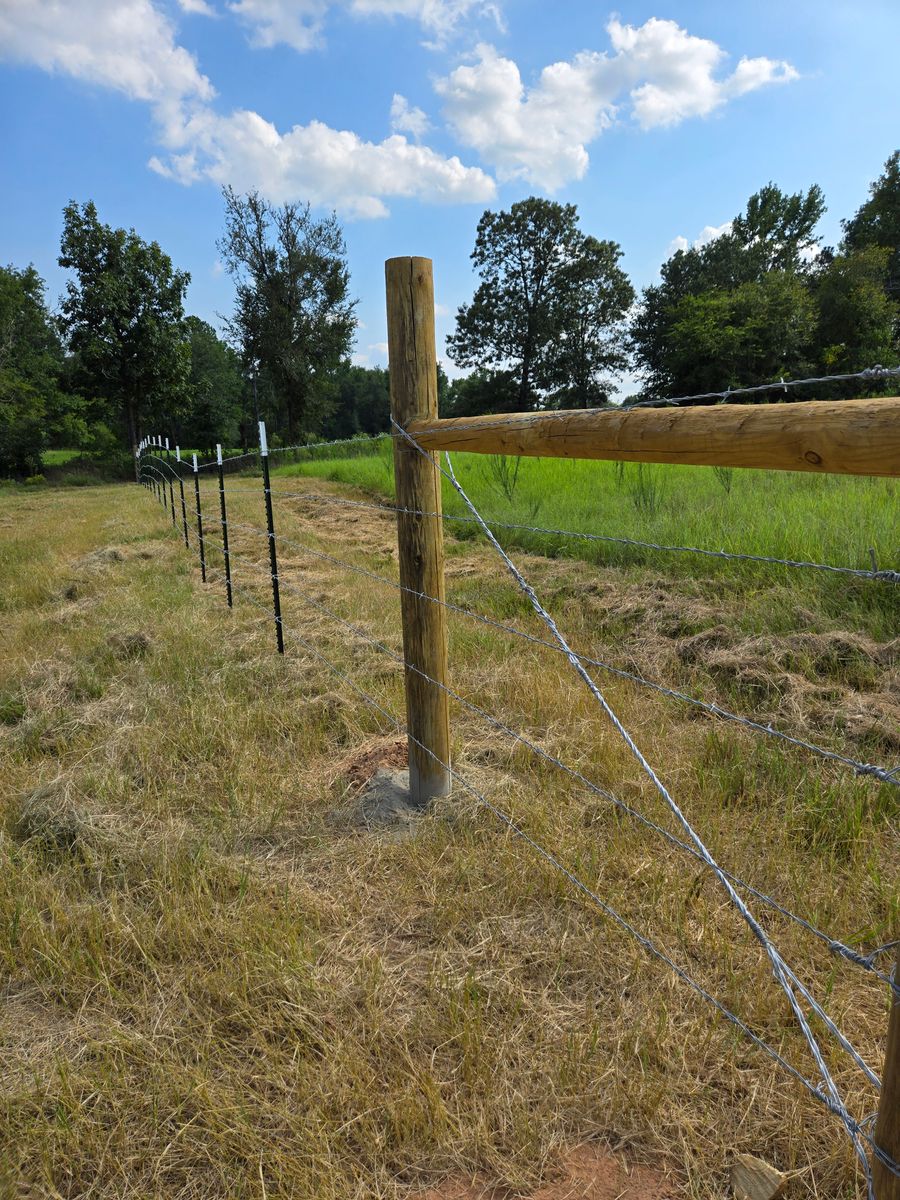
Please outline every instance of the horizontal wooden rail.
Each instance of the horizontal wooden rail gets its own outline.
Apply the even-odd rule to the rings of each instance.
[[[574,410],[562,413],[524,413],[412,422],[406,427],[424,449],[498,454],[720,466],[876,476],[900,476],[900,397],[754,405],[724,405],[670,409]]]

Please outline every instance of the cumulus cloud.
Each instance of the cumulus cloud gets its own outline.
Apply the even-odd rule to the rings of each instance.
[[[556,63],[542,71],[536,86],[526,90],[516,63],[498,54],[492,47],[481,43],[476,50],[476,63],[459,67],[434,86],[444,101],[444,112],[458,140],[476,149],[503,179],[520,178],[551,191],[585,174],[590,160],[584,145],[594,140],[610,123],[615,110],[609,90],[597,85],[595,55],[582,54],[570,63]]]
[[[692,242],[687,238],[681,235],[674,238],[667,249],[667,257],[670,257],[679,250],[686,251],[690,248],[699,249],[731,231],[733,222],[729,220],[718,226],[706,225]]]
[[[227,6],[251,31],[251,44],[265,49],[280,44],[286,44],[301,52],[305,52],[320,44],[323,21],[330,6],[327,0],[236,0]]]
[[[502,29],[502,23],[497,6],[484,0],[231,0],[227,7],[251,30],[251,44],[261,47],[271,47],[283,43],[303,53],[321,44],[327,15],[332,10],[341,10],[356,18],[405,18],[418,22],[426,36],[426,45],[441,46],[454,34],[461,23],[482,16],[489,16]]]
[[[400,94],[394,93],[390,112],[391,120],[391,128],[393,133],[410,133],[416,140],[420,140],[428,130],[430,126],[427,116],[421,108],[411,106],[406,98]]]
[[[526,86],[515,63],[484,43],[475,48],[474,63],[461,65],[434,85],[444,101],[445,116],[461,142],[476,149],[503,179],[519,178],[550,191],[584,175],[590,162],[587,148],[615,119],[630,115],[643,130],[673,126],[690,117],[707,116],[730,100],[763,86],[795,80],[797,73],[790,64],[765,58],[741,59],[731,75],[720,74],[727,53],[712,41],[691,35],[673,21],[652,18],[637,28],[613,19],[606,25],[612,51],[583,51],[570,60],[544,67],[533,86]]]
[[[273,201],[306,200],[359,217],[386,216],[385,198],[410,197],[433,202],[487,202],[495,195],[495,181],[484,171],[410,141],[398,131],[380,143],[365,141],[352,131],[335,129],[317,120],[282,131],[255,111],[239,110],[223,116],[213,106],[214,89],[191,55],[176,43],[172,25],[149,0],[3,0],[0,9],[0,54],[117,90],[152,105],[163,153],[152,156],[148,165],[157,173],[186,185],[202,180],[232,185],[240,190],[257,189]],[[402,101],[394,114],[408,132],[422,134],[428,124],[423,113]],[[200,12],[197,0],[182,0],[182,4]]]
[[[175,41],[174,32],[167,18],[148,0],[4,0],[0,7],[0,57],[30,63],[52,72],[61,72],[83,81],[111,87],[137,100],[154,101],[173,96],[209,99],[215,94],[209,80],[200,72],[193,56]]]
[[[213,17],[217,15],[215,9],[205,0],[178,0],[179,6],[184,12],[190,15],[199,15]]]
[[[384,200],[393,197],[411,197],[430,202],[488,202],[495,195],[495,181],[478,167],[467,167],[456,157],[446,157],[395,134],[378,143],[362,140],[355,132],[334,129],[319,121],[298,125],[283,133],[254,111],[239,110],[225,117],[205,107],[190,113],[169,112],[163,136],[170,151],[167,157],[154,157],[149,164],[157,172],[187,185],[203,178],[241,190],[257,188],[275,203],[299,199],[336,208],[346,215],[371,218],[389,215]]]

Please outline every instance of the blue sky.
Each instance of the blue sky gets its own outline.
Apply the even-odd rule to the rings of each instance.
[[[439,337],[452,330],[453,314],[475,287],[469,260],[479,214],[534,193],[577,204],[585,231],[621,242],[625,266],[637,288],[651,282],[676,240],[710,236],[741,209],[750,193],[771,179],[789,191],[820,183],[828,205],[820,240],[832,244],[900,139],[900,86],[896,69],[900,6],[894,1],[853,3],[818,0],[600,5],[578,0],[60,0],[0,0],[0,261],[38,266],[55,300],[65,279],[56,262],[64,203],[94,199],[103,220],[159,241],[178,266],[192,272],[188,309],[213,322],[230,308],[232,291],[215,252],[222,225],[221,184],[257,188],[275,201],[310,200],[322,213],[336,207],[345,225],[353,290],[359,301],[358,362],[384,362],[383,261],[391,255],[420,254],[434,258]]]

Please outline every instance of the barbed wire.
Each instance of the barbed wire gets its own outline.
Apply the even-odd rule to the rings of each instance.
[[[348,445],[357,445],[361,447],[372,446],[377,442],[394,437],[390,431],[385,431],[381,433],[370,435],[355,435],[351,437],[315,443],[298,444],[280,447],[269,447],[270,455],[281,453],[306,451],[311,452],[316,450]]]
[[[675,700],[689,704],[715,717],[741,725],[793,745],[808,752],[852,769],[856,774],[900,787],[900,766],[889,768],[855,759],[797,737],[742,715],[733,713],[719,705],[699,699],[593,657],[576,652],[577,657],[587,666],[593,666]],[[489,627],[558,653],[563,653],[557,644],[454,603],[408,587],[385,576],[278,533],[277,540],[311,555],[396,590],[441,607]],[[240,522],[229,521],[230,526],[250,532],[262,537],[268,537],[267,532]]]
[[[446,475],[479,522],[484,532],[566,654],[571,664],[583,679],[694,844],[702,861],[712,870],[768,957],[775,977],[785,994],[822,1078],[822,1086],[815,1085],[754,1033],[733,1013],[702,988],[668,956],[641,934],[548,851],[533,840],[509,817],[476,792],[485,806],[493,812],[518,836],[561,871],[575,885],[638,940],[647,950],[667,963],[692,987],[704,996],[804,1085],[840,1119],[851,1139],[865,1175],[870,1200],[874,1200],[871,1170],[862,1142],[866,1142],[883,1161],[891,1162],[875,1145],[865,1131],[865,1122],[857,1122],[847,1110],[795,993],[794,987],[876,1086],[877,1078],[786,962],[729,882],[727,874],[714,859],[633,741],[597,686],[584,669],[529,585],[498,543],[456,480],[448,454],[446,472],[417,445],[418,450]],[[292,638],[338,673],[399,728],[401,724],[351,679],[302,638],[292,633]],[[474,790],[446,764],[442,765],[469,790]],[[265,612],[268,607],[253,601]],[[422,750],[437,758],[422,744]],[[274,532],[264,535],[273,539]],[[250,597],[242,587],[241,593]]]
[[[572,651],[553,618],[540,602],[534,590],[500,545],[456,479],[449,455],[445,453],[446,471],[404,431],[404,435],[423,457],[446,476],[474,517],[478,518],[481,529],[536,612],[563,649],[576,674],[580,677],[672,814],[682,827],[722,886],[728,898],[762,948],[771,965],[774,977],[785,995],[817,1066],[826,1090],[836,1106],[836,1111],[843,1122],[866,1174],[867,1184],[873,1200],[874,1192],[870,1167],[856,1128],[841,1096],[795,992],[795,988],[823,1019],[827,1019],[807,988],[793,972],[772,940],[762,928],[654,769],[641,751],[599,687]]]
[[[279,573],[278,578],[281,589],[298,596],[304,604],[325,614],[361,638],[444,692],[451,698],[499,730],[617,807],[642,825],[660,835],[672,845],[701,861],[702,857],[695,849],[603,787],[506,724],[485,709],[423,671],[361,627],[341,616],[323,603],[314,599]],[[893,988],[900,998],[900,989],[888,975],[880,971],[875,965],[877,955],[892,947],[891,943],[864,956],[786,908],[773,898],[732,873],[724,871],[730,880],[785,917],[805,929],[824,943],[830,951],[871,972],[880,980]],[[269,573],[266,564],[232,551],[233,556],[268,577]]]
[[[624,413],[647,407],[683,407],[699,403],[708,404],[717,400],[731,403],[730,397],[797,388],[802,386],[839,383],[855,380],[866,381],[900,377],[900,367],[887,368],[877,366],[857,372],[838,375],[809,377],[795,380],[780,380],[770,383],[651,401],[641,401],[628,405],[614,405],[564,410],[530,410],[477,423],[471,418],[443,418],[438,425],[427,425],[416,429],[416,438],[452,431],[450,421],[465,421],[457,427],[459,433],[474,430],[531,426],[536,419],[555,421],[567,420],[588,415]],[[809,400],[805,403],[815,403],[819,401]]]
[[[593,666],[683,703],[687,703],[720,719],[739,724],[797,747],[822,758],[849,767],[858,775],[900,787],[900,765],[890,768],[852,758],[777,729],[772,726],[732,712],[717,704],[700,699],[599,659],[575,652],[584,665]],[[561,648],[554,643],[446,600],[412,589],[381,575],[290,538],[283,534],[277,534],[278,540],[342,568],[362,575],[382,584],[438,605],[482,624],[559,653]],[[229,519],[228,526],[268,538],[267,531]]]
[[[868,382],[900,377],[900,367],[885,367],[877,365],[860,371],[833,375],[809,377],[803,379],[786,381],[782,379],[764,384],[745,387],[727,388],[722,391],[713,391],[686,396],[655,400],[637,401],[623,407],[624,412],[636,408],[682,406],[703,401],[714,401],[731,402],[731,397],[751,395],[812,385],[827,385],[844,382],[857,381]]]
[[[851,1138],[862,1167],[870,1200],[875,1200],[870,1166],[859,1141],[864,1140],[884,1160],[890,1162],[889,1156],[879,1151],[865,1129],[871,1118],[858,1121],[849,1113],[838,1092],[801,1011],[801,1028],[809,1045],[811,1039],[815,1048],[813,1055],[825,1083],[826,1091],[815,1084],[754,1031],[735,1013],[699,984],[663,950],[636,928],[592,888],[560,861],[558,857],[533,838],[508,814],[493,803],[457,771],[411,734],[404,724],[312,644],[293,631],[284,630],[286,638],[300,645],[353,688],[367,704],[381,715],[440,766],[483,807],[494,815],[517,838],[521,840],[546,861],[605,914],[629,934],[649,954],[666,965],[688,986],[710,1004],[728,1021],[740,1030],[841,1121]],[[243,588],[235,588],[246,598],[265,611],[265,606]]]
[[[693,404],[717,402],[731,403],[735,397],[758,395],[775,391],[786,391],[812,385],[828,385],[852,381],[869,382],[900,377],[900,367],[885,367],[877,365],[860,371],[787,380],[781,379],[768,383],[652,400],[638,401],[629,404],[562,410],[536,410],[510,415],[506,421],[496,420],[487,421],[482,425],[468,424],[460,428],[467,430],[528,425],[535,417],[558,420],[586,414],[626,412],[643,408],[682,407]],[[271,455],[292,452],[310,452],[350,445],[371,446],[385,438],[396,438],[396,434],[391,430],[371,435],[356,435],[347,438],[269,448]],[[223,463],[259,455],[257,449],[240,455],[228,456]],[[445,425],[416,430],[418,436],[438,432],[447,429]],[[198,465],[200,470],[216,465],[215,461]],[[470,420],[450,417],[443,420]]]
[[[900,584],[900,571],[855,568],[809,561],[786,559],[772,556],[713,550],[689,546],[660,544],[625,537],[499,521],[488,517],[492,528],[534,533],[541,535],[577,538],[583,540],[631,546],[658,551],[687,553],[723,559],[747,561],[799,568],[807,568]],[[294,493],[272,488],[272,495],[283,499],[287,498],[319,502],[421,517],[435,518],[469,524],[476,524],[473,517],[462,514],[441,513],[377,503],[357,501],[321,493]]]

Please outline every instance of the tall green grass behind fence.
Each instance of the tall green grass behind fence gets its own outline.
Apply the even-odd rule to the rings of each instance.
[[[880,569],[900,569],[900,482],[894,479],[579,460],[522,458],[457,453],[452,457],[459,480],[487,520],[652,542],[837,565],[869,570],[875,562]],[[797,627],[797,609],[810,595],[835,617],[846,616],[846,628],[863,627],[877,637],[893,637],[900,622],[900,595],[896,586],[770,564],[756,564],[520,530],[497,530],[502,543],[553,557],[569,556],[619,568],[650,568],[665,576],[714,576],[752,592],[759,585],[783,584],[789,595],[781,607],[769,611],[769,630]],[[314,459],[277,466],[277,488],[293,491],[298,477],[312,476],[349,485],[382,503],[394,496],[391,440],[387,437],[351,450],[317,449]],[[444,511],[451,516],[466,515],[460,499],[444,479]],[[470,523],[449,521],[446,529],[459,539],[477,538],[477,530]]]

